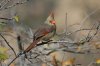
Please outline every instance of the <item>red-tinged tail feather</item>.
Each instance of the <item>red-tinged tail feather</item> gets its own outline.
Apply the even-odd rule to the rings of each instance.
[[[35,40],[37,41],[33,41],[26,49],[25,52],[27,53],[28,52],[35,47],[36,47],[37,43],[41,40]]]

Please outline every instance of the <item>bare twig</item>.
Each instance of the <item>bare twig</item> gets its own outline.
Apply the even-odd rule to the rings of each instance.
[[[67,34],[68,30],[67,24],[68,26],[67,21],[67,14],[66,12],[65,24],[65,36]]]
[[[14,18],[8,18],[0,17],[0,19],[5,20],[12,20]]]
[[[6,1],[2,1],[1,4],[3,3],[3,5],[1,5],[0,10],[12,0],[4,0]]]
[[[21,54],[19,54],[7,65],[10,66],[11,64],[12,63],[19,57],[20,57]]]
[[[86,38],[87,41],[89,42],[91,38],[90,36],[91,30],[90,30]],[[93,29],[95,25],[95,24],[90,28]]]
[[[82,31],[94,30],[95,29],[80,29],[78,30],[77,30],[71,33],[66,34],[69,35]]]
[[[99,31],[100,27],[100,22],[96,28],[96,31],[92,37],[91,36],[91,40],[96,36]]]
[[[15,51],[9,43],[1,33],[0,34],[0,35],[4,40],[6,43],[14,53],[16,57],[16,52]]]
[[[96,30],[94,29],[87,29],[83,28],[85,29],[80,29],[73,32],[67,33],[66,36],[71,35],[78,32],[83,31]],[[56,34],[59,36],[65,34],[65,32],[64,32],[60,34]]]
[[[4,6],[8,3],[9,2],[11,1],[8,0],[8,2],[7,1],[6,4],[4,4],[2,7],[1,5],[0,11],[3,10],[11,8],[16,6],[19,5],[26,3],[31,0],[26,0],[22,2],[18,2],[13,4],[13,5],[3,8],[3,6]]]

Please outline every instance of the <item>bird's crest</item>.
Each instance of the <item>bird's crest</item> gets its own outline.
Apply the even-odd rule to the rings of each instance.
[[[51,12],[51,16],[52,20],[55,20],[55,16],[54,12]]]
[[[55,19],[55,15],[54,12],[50,12],[52,13],[50,15],[52,19],[49,21],[51,24],[55,24],[56,23]]]

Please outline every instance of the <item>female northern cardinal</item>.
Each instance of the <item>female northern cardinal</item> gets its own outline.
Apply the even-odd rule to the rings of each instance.
[[[33,42],[23,51],[24,52],[19,54],[7,65],[10,66],[11,63],[17,58],[21,55],[23,54],[27,55],[25,54],[31,50],[31,49],[35,47],[40,40],[45,40],[46,41],[50,40],[50,38],[54,36],[56,33],[56,24],[54,23],[56,23],[54,18],[54,14],[52,12],[51,17],[52,19],[49,21],[50,25],[44,25],[44,26],[39,28],[34,34],[33,38]],[[27,59],[27,56],[26,57]]]
[[[51,16],[52,19],[49,21],[50,25],[46,24],[47,25],[44,25],[37,30],[34,34],[33,38],[33,42],[26,48],[25,53],[30,51],[31,49],[35,47],[40,40],[45,40],[46,41],[50,40],[50,38],[54,36],[56,33],[56,22],[54,18],[54,13],[52,13]]]

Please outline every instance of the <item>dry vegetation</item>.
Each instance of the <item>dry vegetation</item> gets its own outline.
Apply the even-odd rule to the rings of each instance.
[[[0,0],[0,66],[100,66],[100,21],[99,16],[100,18],[99,12],[100,8],[98,7],[100,6],[98,1],[96,0],[95,1],[89,0],[75,0],[77,1],[71,0]],[[25,53],[24,52],[27,47],[31,44],[34,44],[33,37],[34,34],[38,27],[41,27],[44,23],[48,24],[51,18],[50,15],[50,14],[52,10],[55,14],[55,19],[57,28],[55,29],[57,30],[55,36],[48,41],[42,41],[40,37],[38,44],[34,45],[33,47],[29,52]]]

